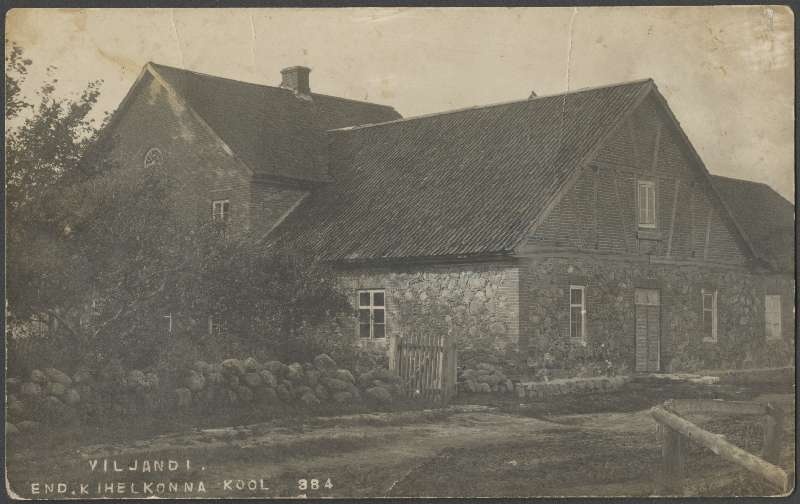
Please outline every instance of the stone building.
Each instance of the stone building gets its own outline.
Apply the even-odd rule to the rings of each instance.
[[[226,220],[230,226],[256,232],[262,248],[281,248],[314,255],[335,264],[359,314],[347,332],[375,345],[414,329],[424,317],[435,317],[436,327],[460,338],[490,338],[498,347],[515,348],[535,364],[546,356],[566,371],[595,360],[612,360],[617,367],[652,372],[685,369],[785,363],[793,358],[794,320],[794,218],[792,205],[763,185],[711,176],[652,80],[638,81],[404,119],[390,107],[312,93],[308,67],[285,68],[280,87],[250,84],[148,63],[111,121],[114,154],[122,165],[159,162],[186,176],[186,210],[202,218]],[[741,191],[759,193],[758,212],[751,212],[740,197]]]

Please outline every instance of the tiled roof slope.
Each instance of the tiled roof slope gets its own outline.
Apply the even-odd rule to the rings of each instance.
[[[402,117],[391,107],[312,93],[312,100],[308,101],[297,98],[291,90],[237,81],[189,71],[172,67],[150,63],[154,70],[171,85],[236,154],[257,174],[278,176],[307,180],[325,180],[328,167],[325,158],[326,139],[325,130],[350,126],[383,122]]]
[[[712,181],[720,195],[726,202],[734,217],[759,253],[774,262],[780,271],[794,271],[795,218],[793,205],[768,186],[760,183],[712,175]]]
[[[531,224],[595,147],[652,87],[652,81],[648,80],[420,117],[378,125],[331,132],[331,184],[317,189],[270,237],[267,243],[310,251],[325,259],[344,260],[509,253],[526,234]]]

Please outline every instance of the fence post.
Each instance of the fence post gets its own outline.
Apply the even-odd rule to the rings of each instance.
[[[767,404],[767,409],[768,413],[765,417],[764,424],[764,438],[762,450],[762,458],[767,461],[773,464],[778,464],[782,447],[783,427],[783,413],[779,408],[775,407],[771,404]]]
[[[683,492],[683,483],[687,446],[686,439],[678,432],[665,425],[661,424],[662,444],[662,449],[663,479],[662,484],[666,493],[673,495],[681,495]]]
[[[399,372],[396,360],[397,356],[397,347],[398,343],[396,334],[392,333],[389,337],[389,347],[388,351],[389,365],[389,369],[392,371]]]

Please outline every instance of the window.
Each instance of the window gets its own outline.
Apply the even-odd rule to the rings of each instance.
[[[221,317],[209,316],[209,336],[224,336],[227,331],[227,324],[225,320]]]
[[[173,318],[172,313],[167,314],[169,315],[165,315],[164,314],[163,319],[165,319],[165,327],[167,335],[171,335],[173,331]]]
[[[570,338],[573,340],[578,340],[582,342],[586,341],[586,311],[585,286],[570,286],[570,302],[569,306],[570,318]]]
[[[781,295],[765,295],[765,310],[766,332],[766,338],[771,340],[776,339],[781,339],[782,335],[781,318]]]
[[[655,182],[651,181],[638,181],[638,225],[642,228],[656,228],[656,209],[655,186]]]
[[[159,167],[163,165],[164,158],[163,154],[161,150],[157,148],[151,148],[146,152],[144,159],[144,166],[146,169]]]
[[[385,296],[385,291],[381,290],[360,290],[358,295],[359,337],[366,339],[381,339],[386,337]]]
[[[230,205],[229,200],[215,200],[212,204],[212,216],[214,222],[223,223],[227,223],[229,219],[230,215]]]
[[[710,290],[702,289],[702,325],[703,341],[716,342],[717,340],[717,300],[718,294],[717,290]]]

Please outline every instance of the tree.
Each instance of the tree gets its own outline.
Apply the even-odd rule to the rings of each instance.
[[[176,175],[159,165],[120,169],[107,154],[112,151],[113,139],[101,134],[90,116],[99,94],[99,81],[90,82],[76,98],[58,98],[55,92],[58,79],[52,77],[37,91],[38,102],[32,104],[21,92],[30,62],[18,47],[13,46],[7,58],[6,111],[15,124],[7,130],[7,282],[9,319],[23,323],[37,317],[53,322],[43,346],[52,349],[57,358],[74,362],[118,357],[138,367],[152,361],[170,339],[163,316],[169,316],[180,336],[201,341],[208,332],[209,315],[228,322],[230,338],[271,348],[274,356],[299,356],[323,348],[305,335],[302,328],[333,319],[349,310],[330,269],[308,258],[277,252],[267,254],[252,249],[253,240],[245,234],[222,233],[212,224],[187,220],[179,205]]]

